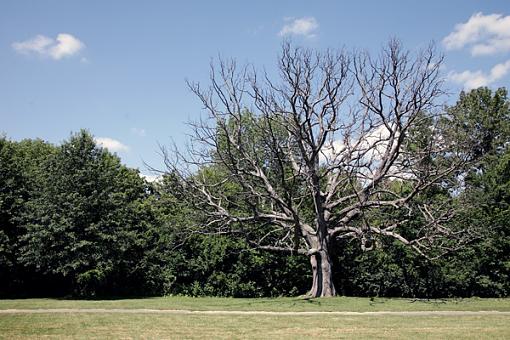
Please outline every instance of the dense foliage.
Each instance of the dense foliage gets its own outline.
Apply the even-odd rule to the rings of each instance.
[[[304,255],[269,252],[252,249],[243,235],[213,234],[205,232],[187,232],[187,225],[203,223],[201,213],[195,209],[175,178],[171,174],[152,184],[144,180],[137,171],[123,166],[117,156],[96,145],[92,136],[87,131],[80,131],[58,146],[39,140],[12,141],[0,136],[0,296],[73,295],[88,297],[107,296],[181,294],[247,297],[303,294],[309,287],[309,261]],[[451,118],[444,139],[463,147],[470,161],[464,170],[453,175],[459,186],[452,194],[458,213],[449,223],[476,226],[480,236],[467,246],[435,261],[426,260],[401,244],[390,241],[378,241],[373,251],[361,251],[358,243],[347,240],[338,240],[338,252],[332,255],[335,266],[334,278],[338,293],[346,295],[370,296],[444,297],[449,296],[509,296],[510,291],[510,110],[506,90],[502,89],[493,92],[485,87],[460,95],[458,102],[448,109]],[[210,176],[221,176],[221,169],[203,168],[202,172]],[[237,188],[227,183],[221,190],[230,191],[234,200]],[[385,219],[384,212],[371,218]],[[446,193],[430,192],[435,198]],[[238,202],[241,210],[245,202]]]

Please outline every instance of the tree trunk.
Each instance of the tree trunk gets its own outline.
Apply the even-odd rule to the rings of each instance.
[[[331,297],[336,295],[336,291],[333,283],[332,276],[332,263],[329,254],[326,250],[319,250],[310,256],[313,274],[313,281],[311,290],[308,292],[307,296],[314,298],[317,297]]]

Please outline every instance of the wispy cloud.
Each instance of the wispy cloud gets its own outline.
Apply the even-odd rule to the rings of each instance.
[[[96,139],[95,137],[95,142],[100,146],[108,149],[111,151],[116,152],[120,152],[124,151],[125,152],[129,151],[129,147],[125,145],[119,141],[111,138],[105,137],[97,137]]]
[[[49,57],[55,60],[59,60],[65,57],[69,57],[78,54],[81,50],[85,48],[85,44],[71,34],[63,33],[57,35],[56,40],[43,35],[38,35],[25,41],[19,42],[14,42],[11,47],[17,52],[23,54],[34,54],[46,57]]]
[[[316,36],[319,25],[317,21],[314,17],[304,17],[300,18],[289,18],[285,20],[289,22],[283,26],[279,33],[279,36],[300,35],[308,38],[312,38]]]
[[[360,135],[354,138],[347,138],[343,140],[336,140],[328,143],[323,146],[319,155],[321,164],[336,165],[341,165],[345,168],[359,168],[359,178],[363,183],[373,178],[376,174],[377,169],[380,165],[383,158],[388,149],[392,147],[390,140],[392,138],[390,129],[394,131],[394,126],[389,129],[383,124],[361,133]],[[413,176],[408,167],[403,165],[399,160],[388,170],[393,179],[410,178]],[[398,137],[398,131],[396,136]]]
[[[138,128],[135,127],[131,128],[131,133],[132,133],[140,137],[145,137],[146,135],[146,130],[142,128]]]
[[[495,14],[485,15],[481,13],[476,13],[470,17],[467,22],[455,25],[455,30],[443,39],[443,43],[447,49],[452,50],[459,49],[469,46],[472,56],[489,55],[501,52],[510,51],[510,15],[504,16],[501,14]]]
[[[454,72],[450,72],[448,76],[449,79],[454,82],[463,85],[464,89],[468,90],[476,88],[483,86],[488,86],[502,78],[509,73],[510,69],[510,59],[505,62],[496,65],[487,73],[480,70],[474,71],[470,71],[468,70],[460,73]]]
[[[147,181],[150,182],[156,182],[162,179],[163,178],[159,175],[158,175],[141,174],[139,175]]]
[[[320,157],[321,162],[336,162],[347,153],[349,153],[357,157],[361,155],[366,160],[376,159],[380,160],[388,147],[389,142],[390,132],[385,125],[380,125],[365,132],[357,138],[342,141],[340,140],[336,140],[331,143],[326,143],[321,150]]]

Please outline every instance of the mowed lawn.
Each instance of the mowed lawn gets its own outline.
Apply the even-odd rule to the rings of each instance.
[[[335,311],[339,312],[416,311],[510,311],[510,299],[415,300],[401,299],[334,298],[305,300],[298,298],[253,299],[165,297],[163,298],[111,300],[20,299],[16,300],[0,300],[0,310],[13,309],[74,309],[70,311],[56,313],[49,311],[35,314],[18,312],[0,313],[0,338],[10,339],[31,338],[170,338],[174,339],[205,338],[233,339],[238,338],[279,339],[283,338],[298,339],[307,337],[324,338],[360,338],[407,339],[411,338],[466,339],[510,339],[510,315],[484,314],[450,315],[387,315],[374,314],[346,315],[330,314],[314,315],[216,314],[139,312],[132,309],[211,311],[231,311],[320,312]],[[118,309],[115,313],[105,311],[83,312],[78,309]]]

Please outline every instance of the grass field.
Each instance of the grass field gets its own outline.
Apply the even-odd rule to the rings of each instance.
[[[0,338],[7,339],[36,338],[126,338],[222,338],[226,339],[245,338],[269,339],[274,338],[352,338],[407,339],[411,338],[468,339],[510,339],[510,315],[504,315],[397,315],[273,315],[219,314],[174,314],[126,312],[108,313],[101,312],[85,313],[76,310],[63,313],[46,312],[34,314],[26,314],[15,312],[0,315]],[[329,311],[375,312],[382,311],[510,311],[510,299],[478,299],[415,301],[407,299],[373,299],[340,297],[336,298],[305,300],[297,298],[257,299],[232,299],[210,298],[166,297],[162,298],[93,301],[89,300],[28,299],[12,300],[0,300],[0,310],[11,309],[55,309],[59,308],[82,309],[146,309],[210,311],[274,311],[278,312]]]

